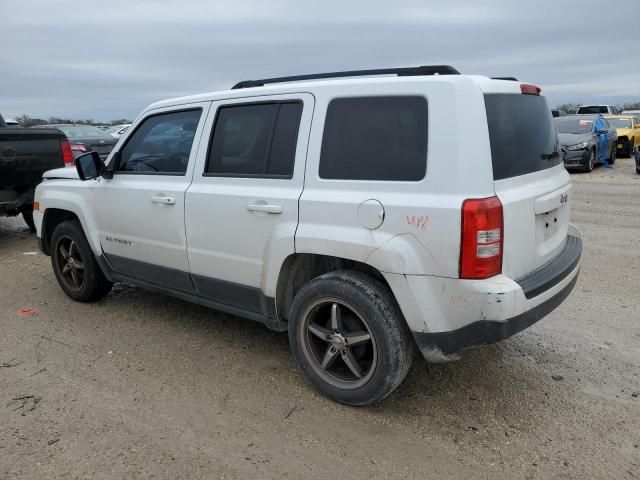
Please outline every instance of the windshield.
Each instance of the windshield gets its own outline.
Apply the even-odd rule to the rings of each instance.
[[[546,100],[544,96],[514,94],[485,94],[485,100],[492,156],[494,180],[498,180],[527,174],[550,168],[562,162],[561,156],[558,152],[559,148],[556,132],[553,126],[551,113]]]
[[[111,138],[108,134],[96,127],[91,126],[77,125],[51,125],[50,128],[56,128],[62,131],[69,139],[80,138]]]
[[[565,117],[555,119],[555,123],[558,133],[573,134],[588,134],[592,132],[593,126],[593,119],[585,119],[577,118]]]
[[[615,128],[630,128],[632,127],[630,119],[618,118],[607,118],[607,121]]]

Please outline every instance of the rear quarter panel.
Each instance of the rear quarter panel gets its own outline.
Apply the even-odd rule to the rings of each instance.
[[[467,77],[452,78],[440,82],[437,77],[429,80],[395,79],[388,84],[380,81],[363,82],[357,86],[336,84],[316,91],[316,108],[310,137],[304,189],[300,201],[300,222],[296,236],[296,252],[331,255],[367,263],[382,272],[457,277],[460,239],[461,203],[467,198],[482,198],[494,195],[489,142],[482,91]],[[319,164],[324,123],[329,102],[336,97],[387,96],[392,95],[422,95],[428,101],[428,148],[427,171],[424,179],[414,182],[334,180],[322,179],[319,175]],[[370,230],[362,226],[358,219],[358,207],[362,201],[376,199],[384,206],[384,221],[378,229]]]

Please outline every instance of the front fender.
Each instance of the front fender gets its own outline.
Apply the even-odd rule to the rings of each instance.
[[[34,220],[38,237],[42,237],[43,220],[48,210],[57,209],[73,213],[79,220],[94,254],[99,255],[101,250],[96,224],[93,208],[93,186],[98,180],[90,180],[83,182],[65,180],[60,182],[54,181],[46,182],[37,186],[35,199],[40,205],[39,210],[34,211]]]

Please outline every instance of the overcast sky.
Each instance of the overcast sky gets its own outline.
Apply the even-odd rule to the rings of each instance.
[[[9,118],[23,113],[39,117],[57,116],[108,120],[125,117],[134,118],[147,104],[160,99],[228,88],[241,79],[352,69],[449,63],[464,73],[515,77],[540,85],[552,104],[572,101],[577,103],[640,101],[640,34],[619,28],[627,20],[630,26],[640,17],[640,0],[627,0],[625,13],[600,0],[418,0],[356,1],[268,0],[258,1],[174,0],[0,0],[0,112]]]

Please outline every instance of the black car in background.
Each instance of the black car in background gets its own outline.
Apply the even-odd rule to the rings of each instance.
[[[48,125],[39,125],[31,128],[55,128],[63,132],[69,140],[73,152],[74,158],[91,151],[97,152],[103,160],[105,160],[117,142],[118,140],[96,127],[88,125],[66,124],[50,124]]]
[[[600,115],[572,115],[554,118],[555,124],[564,158],[564,162],[567,169],[580,168],[587,172],[591,172],[597,163],[615,163],[617,139],[616,130]]]

